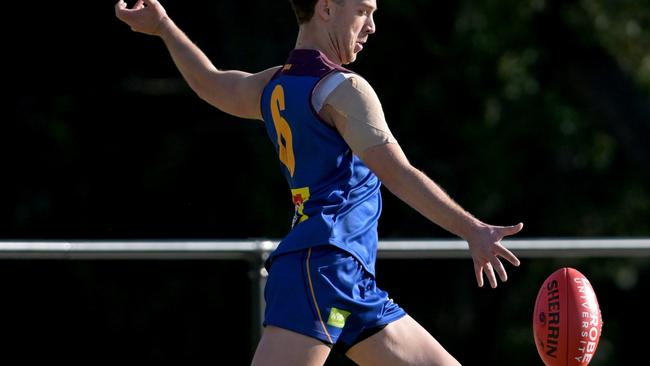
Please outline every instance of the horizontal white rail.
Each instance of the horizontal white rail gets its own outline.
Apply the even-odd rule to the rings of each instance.
[[[55,240],[6,240],[0,242],[0,259],[225,259],[257,259],[268,254],[277,246],[277,240],[246,240],[232,241],[210,240],[75,240],[68,241]],[[519,257],[646,257],[650,256],[650,238],[556,238],[552,239],[509,239],[502,242]],[[379,242],[378,251],[379,258],[449,258],[469,256],[467,242],[460,240],[408,240],[384,240]]]

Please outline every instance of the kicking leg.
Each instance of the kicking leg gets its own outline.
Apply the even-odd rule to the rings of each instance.
[[[264,331],[255,353],[252,363],[253,366],[271,365],[304,366],[322,366],[330,353],[330,348],[319,340],[309,337],[285,329],[272,326],[267,326]]]
[[[418,323],[407,315],[389,324],[381,331],[353,346],[345,355],[359,365],[388,366],[413,365],[460,366],[459,362],[452,356]]]

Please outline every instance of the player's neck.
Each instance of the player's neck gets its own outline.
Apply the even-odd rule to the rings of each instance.
[[[314,49],[321,52],[332,62],[341,66],[342,63],[331,40],[326,32],[320,32],[309,29],[313,27],[308,24],[303,24],[300,28],[296,42],[295,49]]]

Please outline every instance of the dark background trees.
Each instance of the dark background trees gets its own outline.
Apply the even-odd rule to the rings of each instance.
[[[650,232],[650,34],[650,6],[643,1],[561,0],[443,2],[379,0],[378,30],[351,69],[367,77],[381,98],[389,124],[412,162],[432,177],[475,216],[494,224],[526,223],[522,237],[648,236]],[[8,4],[7,14],[21,20],[4,33],[4,113],[0,143],[3,188],[0,194],[0,239],[279,238],[287,231],[293,209],[273,151],[261,125],[229,116],[200,101],[184,83],[159,39],[133,33],[114,17],[111,0],[84,4]],[[72,360],[99,357],[178,360],[237,350],[240,364],[249,358],[247,310],[246,263],[199,262],[2,262],[2,281],[8,293],[3,311],[20,315],[10,322],[20,344],[51,345],[51,357]],[[545,276],[560,265],[577,266],[592,279],[604,309],[605,341],[594,364],[622,364],[635,358],[633,350],[641,347],[628,306],[638,306],[648,283],[648,259],[527,260],[512,275],[509,284],[493,292],[474,289],[470,263],[458,260],[385,261],[378,265],[386,287],[465,363],[532,364],[536,359],[529,322],[535,291]],[[219,67],[257,71],[282,63],[294,43],[297,28],[288,1],[215,2],[166,0],[166,10]],[[385,191],[380,233],[383,238],[437,238],[449,235]],[[91,351],[69,355],[59,334]],[[406,268],[432,283],[404,285]],[[143,340],[142,348],[126,345]]]

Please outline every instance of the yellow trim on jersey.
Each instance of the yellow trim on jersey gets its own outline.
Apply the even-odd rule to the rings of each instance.
[[[311,292],[312,298],[314,302],[321,325],[330,343],[334,343],[328,331],[324,321],[321,314],[316,298],[315,293],[312,282],[310,271],[310,266],[309,261],[312,250],[313,249],[309,248],[307,257],[306,262],[306,266],[309,284]]]

